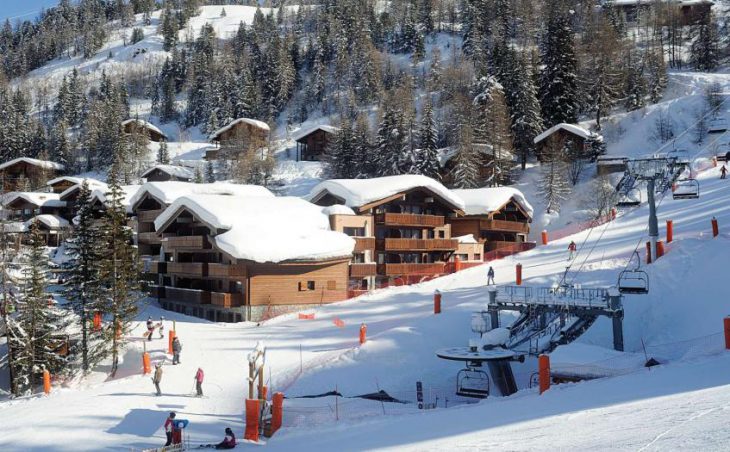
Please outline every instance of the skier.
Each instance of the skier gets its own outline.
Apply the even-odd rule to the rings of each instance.
[[[176,416],[176,412],[170,412],[169,415],[164,424],[165,431],[167,440],[164,447],[171,446],[173,437],[174,420]]]
[[[198,447],[203,448],[228,449],[232,449],[236,447],[236,439],[232,429],[227,427],[225,430],[225,437],[223,441],[215,445],[213,444],[201,445]]]
[[[726,179],[726,175],[728,171],[726,164],[721,167],[720,173],[721,171],[721,179]]]
[[[568,247],[569,253],[568,261],[573,260],[574,255],[576,251],[576,245],[574,241],[571,241]]]
[[[204,373],[202,369],[203,368],[198,368],[194,378],[196,383],[196,388],[198,398],[203,396],[202,385],[204,378]]]
[[[164,320],[165,320],[164,316],[161,316],[160,321],[158,324],[159,332],[159,337],[160,339],[164,338]]]
[[[495,284],[494,279],[495,273],[493,267],[490,266],[488,270],[488,275],[487,273],[488,279],[488,285],[493,284]]]
[[[152,341],[152,336],[155,327],[153,322],[151,316],[147,319],[146,325],[148,334],[147,337],[148,341]]]
[[[155,386],[156,390],[156,394],[157,396],[161,396],[160,384],[162,375],[162,364],[158,362],[155,366],[155,371],[152,380]]]
[[[180,353],[182,349],[182,347],[178,337],[176,336],[173,341],[172,345],[173,351],[173,360],[172,364],[175,365],[180,363]]]

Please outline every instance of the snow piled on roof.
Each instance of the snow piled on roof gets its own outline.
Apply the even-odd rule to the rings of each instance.
[[[546,130],[540,134],[533,140],[535,144],[540,142],[558,130],[562,129],[568,132],[581,137],[585,139],[592,138],[597,138],[601,136],[594,133],[582,127],[572,124],[564,123],[560,123]]]
[[[326,215],[357,215],[351,208],[341,204],[335,204],[333,205],[322,208],[322,212]]]
[[[194,175],[192,171],[188,168],[181,166],[175,165],[157,164],[144,172],[140,177],[147,177],[151,173],[156,170],[160,170],[162,172],[174,177],[189,179],[193,179]]]
[[[214,237],[217,247],[237,259],[249,260],[261,263],[271,262],[275,263],[292,260],[322,260],[350,256],[354,248],[355,241],[347,235],[329,230],[329,217],[322,212],[322,208],[297,197],[282,197],[228,196],[193,194],[178,199],[163,212],[155,221],[155,227],[159,232],[163,226],[174,217],[181,208],[185,208],[212,227],[227,231]]]
[[[151,123],[147,121],[141,119],[131,118],[133,119],[128,119],[122,122],[123,127],[130,123],[135,122],[140,126],[146,128],[163,136],[163,138],[167,136],[157,127]]]
[[[92,192],[96,189],[107,191],[109,186],[105,183],[94,179],[84,179],[79,178],[79,182],[63,191],[59,195],[61,199],[65,199],[67,197],[72,193],[80,189],[82,184],[83,184],[83,180],[86,180],[87,184],[89,188]]]
[[[470,189],[456,189],[451,191],[465,202],[465,207],[464,211],[466,215],[487,215],[497,210],[512,199],[520,205],[531,218],[533,214],[533,208],[521,191],[512,187],[486,187],[488,188]]]
[[[227,125],[217,130],[208,136],[210,141],[215,141],[219,135],[225,132],[240,123],[246,123],[264,130],[270,131],[270,127],[266,123],[262,121],[249,118],[239,118],[234,120]]]
[[[41,207],[65,207],[66,203],[60,200],[60,195],[55,193],[39,192],[12,192],[3,196],[2,199],[3,204],[6,205],[11,203],[18,199],[22,199],[31,204]]]
[[[83,179],[79,177],[69,176],[62,176],[52,179],[45,184],[49,186],[65,181],[71,182],[73,184],[79,184],[81,183]]]
[[[237,184],[225,182],[218,182],[197,184],[192,182],[172,181],[165,181],[161,182],[146,182],[131,200],[131,205],[135,206],[147,193],[166,205],[172,204],[176,199],[185,196],[198,194],[221,195],[252,196],[261,197],[274,197],[273,193],[263,186]]]
[[[131,200],[140,189],[141,185],[123,185],[121,188],[123,192],[122,203],[127,213],[132,213],[132,205]],[[94,201],[98,201],[103,204],[106,204],[109,190],[108,185],[103,188],[97,188],[92,190],[91,199]]]
[[[305,129],[301,129],[295,133],[292,137],[296,142],[301,139],[318,130],[322,130],[332,134],[336,134],[340,129],[340,128],[328,125],[318,125]]]
[[[40,167],[44,169],[50,169],[60,171],[64,170],[64,166],[58,163],[30,158],[22,157],[11,160],[0,165],[0,171],[6,168],[21,162],[24,162],[31,165]]]
[[[436,180],[420,175],[399,175],[367,179],[334,179],[325,181],[314,187],[308,196],[308,200],[314,199],[325,191],[343,200],[345,205],[352,208],[357,208],[402,192],[417,188],[424,188],[431,191],[443,199],[455,209],[464,210],[464,202]]]
[[[456,236],[456,240],[458,240],[458,243],[463,244],[476,244],[479,242],[475,239],[473,234],[469,234],[457,237]]]
[[[26,221],[23,225],[27,228],[30,228],[34,221],[37,221],[43,224],[47,227],[52,230],[65,228],[69,227],[69,222],[66,220],[58,216],[49,214],[42,214],[34,217]]]

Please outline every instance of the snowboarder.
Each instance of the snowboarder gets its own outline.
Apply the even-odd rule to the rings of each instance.
[[[487,273],[488,279],[488,285],[493,284],[495,284],[494,279],[495,274],[494,270],[492,266],[490,266],[488,270],[488,275]]]
[[[176,336],[173,341],[172,345],[173,351],[173,360],[172,364],[175,365],[180,363],[180,353],[182,349],[181,343],[180,342],[179,337]]]
[[[721,179],[726,179],[726,175],[728,171],[726,164],[721,167],[720,173],[721,171]]]
[[[151,316],[147,319],[146,325],[148,334],[147,336],[147,340],[150,341],[152,340],[152,336],[155,327],[153,322]]]
[[[158,362],[155,366],[155,371],[152,380],[155,386],[156,390],[156,394],[157,396],[161,396],[160,384],[162,375],[162,364]]]
[[[568,247],[569,253],[568,261],[573,260],[577,248],[575,242],[573,241],[571,241]]]
[[[227,427],[225,430],[225,437],[223,441],[217,444],[211,444],[201,445],[198,447],[203,448],[228,449],[232,449],[236,447],[236,439],[232,429]]]
[[[160,321],[157,326],[158,326],[159,332],[159,338],[162,339],[164,338],[164,320],[165,320],[164,316],[161,316]]]
[[[194,378],[196,383],[196,388],[198,398],[203,396],[202,385],[204,378],[204,373],[202,369],[203,368],[198,368]]]
[[[164,447],[170,446],[172,443],[173,436],[174,420],[176,416],[176,412],[170,412],[169,415],[164,424],[165,431],[167,440]]]

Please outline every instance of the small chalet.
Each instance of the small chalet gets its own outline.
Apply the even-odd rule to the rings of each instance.
[[[140,133],[144,133],[148,135],[150,141],[157,142],[167,141],[167,137],[159,128],[147,121],[133,118],[132,119],[128,119],[122,122],[122,126],[123,132],[127,134]]]
[[[158,164],[145,171],[141,176],[143,178],[148,182],[177,181],[188,182],[193,180],[194,176],[193,171],[183,166]]]
[[[445,273],[445,264],[458,247],[458,241],[452,238],[451,228],[446,219],[463,213],[463,202],[437,181],[421,175],[402,175],[367,179],[350,179],[328,180],[317,185],[309,194],[310,201],[321,206],[341,205],[350,209],[360,220],[353,219],[351,213],[339,207],[328,213],[335,228],[356,239],[355,252],[350,270],[351,287],[358,289],[372,288],[372,276],[378,284],[406,283]]]
[[[604,156],[597,157],[596,165],[597,171],[597,176],[607,175],[613,173],[622,173],[626,171],[628,158],[621,156]]]
[[[2,201],[5,210],[9,212],[7,220],[26,221],[38,215],[46,214],[63,217],[65,214],[66,203],[60,200],[60,196],[56,193],[38,192],[12,192],[4,195]]]
[[[441,181],[446,185],[452,186],[454,180],[454,176],[453,171],[456,165],[456,157],[458,153],[456,149],[447,148],[442,151],[439,157]],[[480,154],[479,175],[480,181],[488,181],[492,176],[494,166],[491,164],[494,158],[491,145],[475,143],[471,146]],[[510,152],[504,151],[500,157],[503,161],[510,161],[514,160],[514,155]]]
[[[107,204],[107,197],[109,190],[108,186],[105,184],[96,188],[90,187],[92,190],[91,197],[94,208],[99,212],[105,211]],[[127,215],[131,216],[132,213],[130,201],[137,191],[140,189],[141,185],[121,185],[122,193],[122,204],[125,208]]]
[[[46,246],[53,247],[59,247],[69,232],[70,228],[70,224],[67,220],[56,215],[46,214],[40,214],[26,221],[24,224],[25,231],[30,231],[31,227],[34,222],[37,222],[40,234],[42,235]],[[24,239],[27,240],[27,235]]]
[[[71,186],[59,194],[60,200],[66,203],[68,217],[66,219],[70,219],[75,215],[79,194],[84,180],[86,181],[90,191],[98,190],[108,191],[108,185],[95,179],[85,179],[78,178],[79,182]]]
[[[296,157],[297,161],[321,161],[329,143],[333,140],[334,136],[339,130],[339,128],[327,125],[319,125],[312,128],[306,129],[295,134],[293,138],[296,142]]]
[[[347,297],[348,266],[355,242],[347,235],[329,230],[329,220],[319,207],[301,199],[292,197],[216,195],[193,194],[176,199],[154,222],[157,233],[161,235],[163,261],[151,263],[151,270],[157,273],[159,284],[152,290],[163,308],[215,321],[236,322],[246,320],[258,321],[283,313],[343,300]]]
[[[52,179],[45,184],[50,188],[53,193],[61,193],[69,188],[73,186],[81,183],[83,179],[78,177],[68,176],[63,176]]]
[[[626,23],[631,24],[636,24],[642,16],[646,16],[653,13],[658,15],[662,24],[666,25],[670,25],[674,23],[680,26],[688,26],[706,23],[710,16],[710,12],[714,2],[707,0],[614,0],[603,3],[603,8],[615,8]]]
[[[490,188],[452,190],[455,195],[463,199],[465,206],[463,216],[448,218],[453,235],[462,236],[471,235],[482,245],[485,252],[507,247],[513,247],[517,244],[525,244],[530,230],[530,222],[532,221],[533,209],[524,196],[519,190],[509,187],[496,187]]]
[[[240,154],[264,148],[268,145],[270,132],[270,128],[265,122],[248,118],[240,118],[233,121],[227,125],[210,134],[209,141],[217,145],[217,149],[207,149],[205,159],[210,160],[217,159],[220,150],[225,149],[235,154]]]
[[[534,139],[538,159],[542,160],[541,156],[548,153],[551,148],[564,149],[575,154],[582,158],[594,160],[599,155],[605,153],[605,149],[602,145],[603,139],[601,135],[591,132],[584,128],[573,124],[560,123],[544,131]]]
[[[30,191],[43,189],[47,181],[56,177],[64,170],[64,166],[54,162],[24,157],[14,159],[0,165],[0,180],[2,183],[2,193],[6,193],[12,191]]]

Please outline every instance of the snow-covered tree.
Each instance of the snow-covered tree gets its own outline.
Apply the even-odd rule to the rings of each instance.
[[[552,126],[559,123],[574,123],[578,116],[579,101],[577,63],[570,13],[560,0],[547,1],[548,13],[547,25],[541,48],[541,61],[543,65],[540,82],[540,101],[544,120],[547,126]]]
[[[168,145],[166,141],[162,140],[159,144],[157,155],[157,162],[161,164],[169,164],[170,160]]]
[[[538,184],[538,194],[545,200],[547,213],[560,212],[561,203],[565,200],[570,192],[570,187],[567,177],[568,170],[565,161],[565,155],[562,141],[558,136],[554,135],[547,139],[548,142],[541,155],[542,159],[541,174]]]
[[[438,135],[434,118],[432,105],[428,103],[424,106],[419,131],[419,147],[420,153],[418,161],[418,173],[436,179],[440,179],[440,166],[437,143]]]
[[[383,116],[378,128],[376,142],[376,174],[380,176],[395,175],[402,174],[401,168],[403,152],[407,145],[406,140],[406,134],[403,122],[403,116],[401,112],[390,106],[386,105],[384,111]]]
[[[720,39],[717,30],[717,25],[712,16],[709,10],[700,20],[697,26],[697,35],[691,47],[690,58],[690,62],[696,71],[713,71],[718,67],[720,60]]]
[[[452,186],[455,188],[477,188],[481,186],[480,167],[482,162],[480,152],[474,147],[472,130],[470,126],[464,125],[461,129],[459,135],[459,142],[457,150],[453,160],[455,163],[451,172]]]

